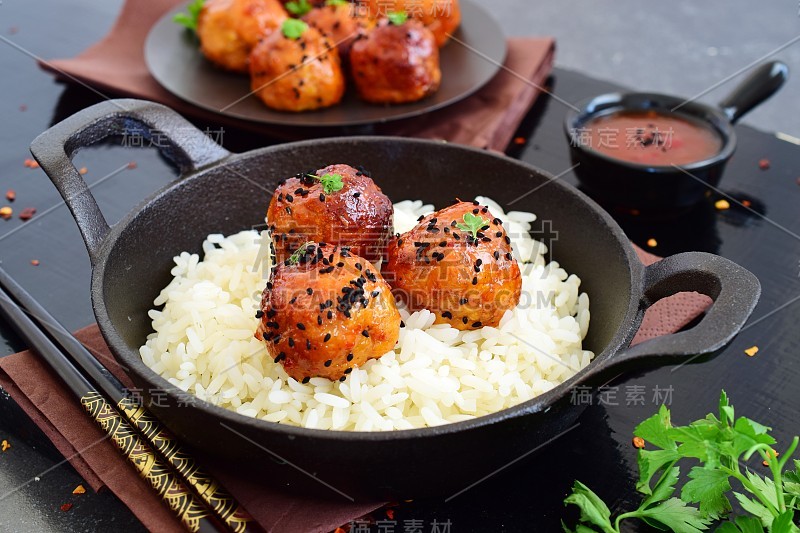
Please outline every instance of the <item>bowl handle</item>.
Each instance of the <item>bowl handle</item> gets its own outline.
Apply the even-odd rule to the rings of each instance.
[[[772,61],[763,64],[758,67],[727,96],[719,105],[733,125],[747,113],[777,92],[788,79],[788,66],[781,61]]]
[[[648,362],[659,364],[684,363],[699,356],[711,354],[727,345],[743,327],[759,300],[761,289],[760,281],[748,270],[725,258],[703,252],[688,252],[669,257],[647,267],[644,276],[644,292],[641,305],[642,312],[659,300],[680,292],[698,292],[709,296],[715,301],[699,324],[688,330],[656,338],[628,348],[608,359],[608,366],[618,370]]]
[[[158,148],[179,170],[182,176],[215,163],[228,156],[229,152],[214,142],[206,135],[174,111],[160,104],[134,99],[118,99],[103,102],[85,109],[55,125],[40,135],[32,142],[30,150],[36,160],[58,190],[76,221],[87,248],[92,264],[97,261],[100,248],[110,229],[85,181],[72,163],[72,157],[77,150],[94,144],[108,137],[134,135],[149,140],[158,135]]]

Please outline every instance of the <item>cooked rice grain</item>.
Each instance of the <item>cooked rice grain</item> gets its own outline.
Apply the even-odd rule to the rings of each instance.
[[[268,235],[248,230],[232,236],[210,235],[203,244],[203,261],[198,255],[183,253],[174,259],[173,280],[159,295],[149,313],[154,331],[139,350],[144,363],[174,385],[200,398],[245,415],[269,421],[320,429],[379,431],[412,429],[468,420],[519,404],[551,389],[588,365],[595,355],[581,347],[590,322],[589,297],[580,291],[580,279],[568,273],[555,262],[545,263],[546,246],[529,236],[535,214],[504,211],[489,198],[476,198],[503,221],[523,271],[523,298],[518,308],[506,312],[498,327],[462,332],[445,325],[433,325],[435,316],[426,310],[411,314],[399,306],[405,324],[395,350],[354,370],[343,383],[315,377],[304,385],[289,377],[280,364],[275,364],[263,344],[252,336],[258,323],[255,317],[269,268]],[[395,230],[402,233],[414,227],[419,216],[432,212],[434,207],[415,200],[395,204]]]

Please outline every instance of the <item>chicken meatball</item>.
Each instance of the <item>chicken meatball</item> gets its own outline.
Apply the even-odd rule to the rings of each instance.
[[[338,51],[319,31],[296,19],[287,19],[281,29],[256,45],[250,56],[251,85],[254,92],[267,106],[276,110],[298,112],[329,107],[340,102],[345,92],[345,82]]]
[[[250,48],[237,32],[233,7],[237,0],[206,0],[198,17],[197,30],[201,51],[206,58],[219,67],[230,71],[246,73],[248,69],[248,59]]]
[[[261,40],[266,38],[275,31],[280,29],[284,21],[288,18],[288,14],[278,0],[234,0],[233,9],[233,17],[237,34],[251,50]]]
[[[433,35],[421,22],[410,20],[398,25],[388,20],[382,20],[375,29],[355,42],[352,46],[350,56],[351,70],[358,93],[363,100],[373,103],[406,103],[420,100],[437,91],[441,83],[440,56]]]
[[[391,289],[378,272],[364,259],[350,253],[347,247],[312,243],[306,245],[289,259],[276,267],[262,297],[259,327],[255,336],[264,341],[274,362],[281,362],[288,375],[299,381],[305,382],[312,377],[344,380],[354,367],[362,365],[371,359],[379,358],[392,350],[398,340],[401,320]]]
[[[312,10],[302,18],[310,25],[317,29],[337,46],[340,56],[344,60],[348,59],[351,46],[358,36],[374,27],[376,20],[359,13],[358,6],[350,3],[342,3],[325,5]]]
[[[386,246],[393,233],[393,205],[390,200],[372,180],[368,171],[356,169],[347,165],[332,165],[310,174],[300,174],[279,184],[271,200],[267,214],[267,221],[271,232],[277,261],[284,261],[306,242],[311,241],[350,246],[352,253],[375,263],[385,254]]]
[[[388,258],[382,273],[392,286],[396,296],[406,303],[412,311],[427,309],[434,313],[438,324],[448,324],[459,330],[477,329],[484,326],[497,326],[506,311],[515,308],[519,303],[522,283],[520,268],[513,256],[511,244],[500,220],[494,217],[487,207],[474,203],[461,202],[423,218],[415,228],[391,241],[387,251]]]
[[[362,0],[368,7],[373,17],[384,17],[393,12],[405,12],[412,18],[419,20],[433,32],[438,46],[443,46],[449,39],[449,34],[453,34],[458,28],[461,22],[461,12],[458,0]]]

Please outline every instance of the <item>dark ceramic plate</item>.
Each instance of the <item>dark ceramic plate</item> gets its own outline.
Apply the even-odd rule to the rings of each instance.
[[[429,98],[410,104],[391,106],[380,106],[368,104],[359,100],[353,89],[349,88],[341,104],[328,109],[297,114],[275,111],[268,108],[255,96],[244,97],[251,92],[249,76],[224,72],[216,68],[201,55],[195,37],[171,21],[174,11],[166,15],[152,27],[145,44],[145,60],[152,75],[162,86],[180,98],[200,107],[226,116],[274,125],[310,127],[338,127],[380,123],[417,116],[455,103],[471,95],[495,76],[504,62],[507,50],[506,40],[501,28],[491,15],[470,0],[461,0],[462,25],[455,35],[457,41],[453,40],[441,49],[442,83],[440,90]]]

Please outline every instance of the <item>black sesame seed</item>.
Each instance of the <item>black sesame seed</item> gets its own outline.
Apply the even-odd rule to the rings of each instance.
[[[339,378],[339,381],[342,382],[346,381],[346,376],[341,376],[343,377]]]
[[[313,294],[313,290],[312,288],[308,288],[307,287],[306,292],[308,295],[312,295]]]
[[[499,260],[500,256],[500,253],[497,251],[496,250],[493,254],[495,260]]]
[[[404,321],[401,320],[400,325],[401,328],[405,328],[406,326],[404,322]]]
[[[370,335],[368,330],[363,330],[362,333],[363,336],[369,339]]]
[[[500,231],[496,232],[495,236],[498,238],[502,237],[503,235],[504,234]]]
[[[481,259],[477,259],[475,264],[477,265],[475,266],[479,266],[478,267],[482,265],[482,263],[483,263]]]
[[[286,196],[285,197],[287,202],[292,203],[293,201],[293,196],[290,194],[286,194]]]
[[[327,314],[327,318],[330,319],[332,319],[333,315],[332,311],[329,310]]]
[[[469,298],[463,298],[460,300],[460,304],[463,305],[467,304],[469,300],[467,299]]]
[[[347,375],[351,373],[353,369],[351,368],[347,368],[344,372],[345,375]]]
[[[327,360],[326,362],[325,360],[324,366],[326,367],[330,367],[332,363],[332,360]]]
[[[264,315],[263,311],[259,310],[257,310],[255,316],[256,319],[261,319]]]
[[[310,377],[306,377],[304,378],[303,378],[302,382],[303,384],[307,384],[310,380]]]
[[[353,195],[354,198],[359,198],[361,194],[360,192],[355,192]]]
[[[514,258],[513,257],[512,252],[511,254],[510,252],[506,254],[506,259],[510,261]]]
[[[477,321],[472,324],[472,327],[476,328],[480,328],[482,327],[482,323],[479,321]]]
[[[452,319],[453,317],[452,313],[450,311],[446,311],[442,312],[442,318]]]
[[[510,237],[506,236],[505,239],[506,244],[511,244],[511,241]]]
[[[325,195],[322,193],[320,193],[319,198],[320,202],[325,202]]]
[[[293,339],[294,338],[289,338],[288,341],[288,346],[291,347],[289,348],[294,347],[295,343]]]
[[[324,338],[324,342],[328,342],[331,338],[331,334],[329,333],[327,333]]]
[[[311,350],[312,348],[310,341],[310,340],[307,339],[306,342],[306,346],[307,350]]]
[[[319,315],[317,317],[317,324],[321,326],[323,322],[322,317],[323,316]]]
[[[297,323],[297,328],[301,330],[305,330],[306,329],[303,323]]]
[[[478,278],[477,277],[473,277],[472,284],[473,285],[477,285],[478,281]]]
[[[479,209],[475,209],[471,212],[476,215],[481,211]]]
[[[351,352],[349,355],[348,353],[347,360],[348,362],[352,361],[354,358],[354,356]]]
[[[462,318],[462,322],[465,324],[469,323],[468,322],[468,318],[466,316]]]

